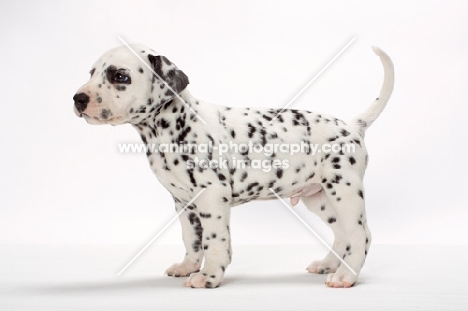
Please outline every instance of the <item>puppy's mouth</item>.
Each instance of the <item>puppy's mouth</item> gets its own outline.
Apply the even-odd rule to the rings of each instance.
[[[82,118],[83,116],[83,114],[82,113],[78,111],[76,107],[74,107],[74,112],[76,116]]]
[[[108,124],[113,125],[117,125],[122,123],[122,118],[120,117],[114,117],[100,118],[93,116],[91,116],[83,112],[84,113],[80,113],[79,117],[81,117],[85,119],[89,124],[98,125]]]
[[[86,110],[82,112],[78,111],[75,106],[74,111],[75,115],[80,118],[84,118],[88,124],[97,125],[107,124],[114,125],[119,125],[125,123],[124,120],[125,122],[124,116],[114,116],[113,112],[109,109],[105,108],[100,110],[96,116],[95,113],[90,114]]]

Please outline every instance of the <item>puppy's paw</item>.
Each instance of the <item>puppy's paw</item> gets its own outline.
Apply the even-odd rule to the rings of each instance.
[[[198,264],[194,264],[188,261],[184,261],[181,263],[176,263],[174,264],[165,271],[165,275],[169,276],[178,277],[185,277],[190,275],[195,272],[199,272],[200,265]]]
[[[328,275],[327,280],[325,284],[329,287],[336,288],[348,288],[354,286],[357,280],[357,276],[352,273],[352,272],[348,271],[344,272],[340,271],[340,272],[333,273]]]
[[[202,271],[202,272],[198,273],[194,273],[190,275],[190,276],[185,283],[184,281],[184,286],[194,288],[216,288],[220,286],[222,280],[222,276],[218,276],[215,274],[211,274],[207,273]]]
[[[339,265],[339,261],[337,264],[336,260],[328,260],[324,259],[326,260],[321,260],[312,262],[306,269],[309,273],[324,274],[332,273],[336,271]]]

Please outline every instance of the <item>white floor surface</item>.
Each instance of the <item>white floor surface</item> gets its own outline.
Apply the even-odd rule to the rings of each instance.
[[[29,246],[2,245],[0,249],[0,310],[218,310],[426,310],[468,310],[468,284],[467,277],[468,249],[461,246],[393,246],[373,245],[357,285],[349,289],[331,289],[324,285],[326,276],[307,274],[305,268],[312,260],[319,259],[328,252],[321,246],[248,246],[234,245],[233,262],[227,271],[223,285],[216,289],[191,289],[182,286],[184,279],[164,276],[163,271],[174,262],[181,260],[184,253],[182,246],[167,246],[153,245],[145,252],[118,278],[117,273],[142,247],[136,246]]]

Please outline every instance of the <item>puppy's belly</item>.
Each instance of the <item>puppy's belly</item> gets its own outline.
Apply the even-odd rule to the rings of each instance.
[[[321,191],[323,187],[319,184],[310,184],[303,188],[298,191],[292,195],[291,194],[290,201],[291,205],[294,206],[298,203],[301,197],[309,197],[315,195]]]

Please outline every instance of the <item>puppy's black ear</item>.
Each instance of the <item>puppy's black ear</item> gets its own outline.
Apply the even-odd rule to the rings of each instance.
[[[179,93],[184,90],[189,83],[189,79],[188,78],[183,71],[179,70],[176,66],[165,57],[163,56],[156,56],[149,54],[148,58],[154,70],[175,92]]]

